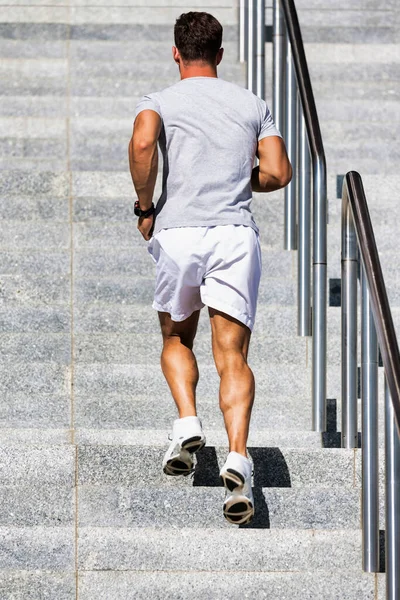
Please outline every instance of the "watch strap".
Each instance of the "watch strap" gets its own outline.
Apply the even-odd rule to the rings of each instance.
[[[139,202],[137,199],[135,202],[134,209],[135,215],[139,217],[143,217],[146,218],[150,216],[155,212],[155,207],[153,202],[151,206],[151,207],[145,211],[140,208]]]

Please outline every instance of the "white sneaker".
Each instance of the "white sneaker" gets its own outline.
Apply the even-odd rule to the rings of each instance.
[[[206,444],[206,439],[202,429],[201,420],[196,416],[189,416],[174,421],[173,425],[172,440],[163,460],[163,470],[165,474],[173,476],[184,475],[189,475],[194,469],[193,454],[201,449]]]
[[[230,452],[226,461],[220,472],[221,479],[226,489],[226,496],[223,508],[223,512],[224,516],[229,522],[237,525],[249,523],[254,515],[254,499],[251,485],[252,469],[252,462],[247,458],[236,452]]]

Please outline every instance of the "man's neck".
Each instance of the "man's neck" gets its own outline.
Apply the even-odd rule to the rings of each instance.
[[[217,78],[217,71],[215,66],[209,65],[205,66],[193,65],[189,65],[185,66],[181,65],[180,68],[180,72],[181,80],[192,77],[204,77]]]

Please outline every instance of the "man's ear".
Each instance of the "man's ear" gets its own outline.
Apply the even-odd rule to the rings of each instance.
[[[174,45],[172,48],[172,52],[173,60],[179,65],[181,61],[181,58],[178,50]]]
[[[220,48],[218,51],[216,59],[216,65],[218,66],[222,60],[224,52],[224,48]]]

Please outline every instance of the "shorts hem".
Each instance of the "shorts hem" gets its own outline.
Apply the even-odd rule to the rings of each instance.
[[[159,312],[165,312],[171,315],[171,319],[175,322],[181,322],[185,320],[191,316],[195,311],[200,310],[206,305],[202,303],[196,306],[186,313],[177,314],[173,313],[169,307],[163,306],[154,301],[153,302],[151,307]]]
[[[255,320],[244,314],[235,308],[218,300],[216,300],[202,293],[202,299],[205,305],[225,313],[232,317],[236,319],[245,325],[252,331],[254,327]]]

